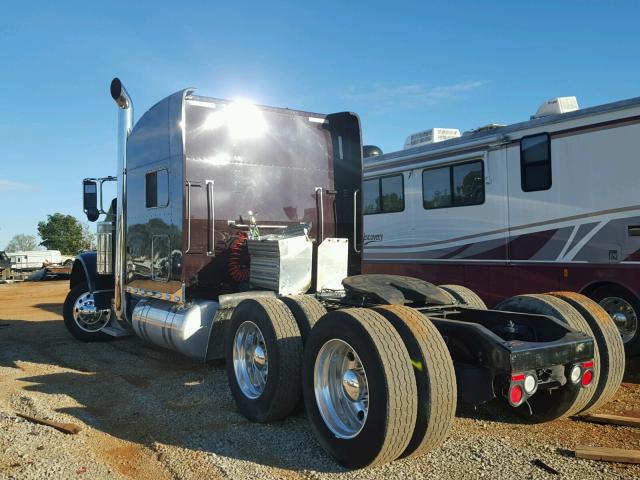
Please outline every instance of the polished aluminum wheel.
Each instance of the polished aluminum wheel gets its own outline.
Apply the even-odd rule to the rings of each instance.
[[[267,350],[263,335],[258,326],[254,323],[250,321],[245,321],[240,326],[236,332],[233,349],[233,363],[235,375],[238,385],[245,396],[251,399],[256,399],[262,394],[266,386],[268,371],[268,359]]]
[[[93,294],[89,292],[85,292],[76,299],[73,309],[73,318],[77,326],[83,331],[91,333],[97,332],[103,329],[109,322],[111,315],[111,309],[98,310],[95,306]]]
[[[632,305],[623,298],[613,296],[604,298],[599,303],[604,308],[614,321],[620,332],[622,337],[623,343],[626,343],[633,339],[637,333],[639,326],[638,312],[636,312]]]
[[[316,360],[314,370],[314,388],[317,405],[320,413],[326,425],[337,438],[350,439],[358,435],[364,426],[367,418],[369,406],[369,392],[366,374],[360,358],[352,347],[347,343],[339,339],[333,339],[326,342],[319,351]]]

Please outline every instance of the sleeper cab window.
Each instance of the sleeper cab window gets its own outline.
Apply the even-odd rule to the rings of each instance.
[[[449,207],[477,205],[484,203],[485,199],[483,163],[480,159],[469,162],[423,170],[422,178],[423,186],[423,208],[428,209],[433,209]]]
[[[165,169],[147,173],[145,177],[146,208],[165,207],[169,204],[169,190],[168,171]]]
[[[363,206],[364,214],[371,214],[400,212],[404,210],[404,179],[402,174],[394,175],[365,180],[363,184]]]
[[[523,191],[528,192],[544,190],[550,189],[552,184],[551,167],[551,159],[550,138],[548,133],[545,133],[521,138],[520,143],[521,184]]]

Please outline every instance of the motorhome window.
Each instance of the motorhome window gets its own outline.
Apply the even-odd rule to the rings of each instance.
[[[484,203],[484,184],[483,165],[481,161],[474,162],[453,166],[453,204],[457,206],[481,204]]]
[[[550,139],[549,134],[546,133],[533,136],[523,137],[520,142],[521,178],[521,186],[523,191],[528,192],[544,190],[551,188],[552,181],[551,174],[551,160]]]
[[[476,205],[484,203],[485,199],[483,161],[477,160],[471,162],[423,170],[423,208],[428,209]]]
[[[382,213],[397,212],[404,210],[404,200],[403,177],[402,175],[395,175],[397,176],[383,177],[380,179],[381,185]]]
[[[364,181],[363,186],[363,209],[365,214],[380,213],[380,200],[379,183],[379,179],[373,179]]]
[[[363,205],[364,214],[386,213],[399,212],[404,210],[404,179],[402,174],[366,180],[363,184]]]
[[[168,205],[169,198],[168,185],[168,171],[165,169],[147,173],[145,177],[146,207],[149,208],[160,207],[164,207]]]
[[[433,209],[451,206],[451,180],[450,167],[443,167],[423,171],[423,205],[425,209]]]

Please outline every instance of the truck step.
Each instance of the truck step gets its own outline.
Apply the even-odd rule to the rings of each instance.
[[[103,328],[101,331],[111,336],[118,338],[123,337],[130,336],[133,334],[130,331],[120,327],[118,326],[110,325],[108,326]]]

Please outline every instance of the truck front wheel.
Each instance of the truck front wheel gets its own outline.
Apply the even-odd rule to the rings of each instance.
[[[96,308],[93,295],[89,290],[88,286],[84,281],[73,287],[67,296],[64,303],[63,310],[63,316],[65,325],[71,334],[77,339],[84,342],[92,342],[107,341],[115,338],[102,332],[102,329],[109,323],[112,313],[110,309],[100,310]]]

